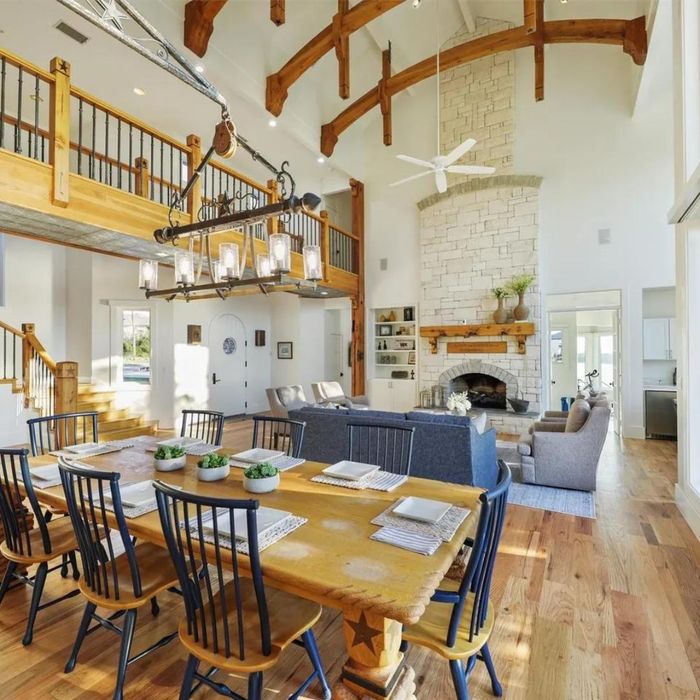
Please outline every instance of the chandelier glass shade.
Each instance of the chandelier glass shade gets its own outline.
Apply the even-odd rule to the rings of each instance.
[[[320,246],[314,245],[307,245],[303,247],[303,252],[304,276],[306,280],[316,282],[323,279],[321,256],[321,251]]]
[[[266,254],[258,254],[255,258],[256,275],[260,278],[270,277],[272,273],[270,256]]]
[[[139,280],[138,284],[140,289],[149,290],[157,288],[158,274],[158,261],[143,259],[139,261]]]
[[[273,273],[278,272],[285,273],[290,271],[291,267],[291,239],[288,233],[277,233],[269,235],[268,242],[268,246],[270,257],[270,268]]]
[[[186,286],[193,285],[195,280],[194,261],[193,253],[187,250],[178,249],[175,253],[175,263],[174,267],[175,283],[178,286]]]
[[[239,246],[235,243],[222,243],[219,247],[219,252],[218,271],[219,281],[232,281],[241,278],[239,251]]]

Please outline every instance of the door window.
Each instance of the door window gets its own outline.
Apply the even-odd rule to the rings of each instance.
[[[125,309],[121,312],[122,320],[122,381],[143,384],[150,384],[151,380],[151,320],[150,311],[146,309]]]

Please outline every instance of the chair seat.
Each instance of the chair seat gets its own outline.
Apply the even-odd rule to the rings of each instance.
[[[474,597],[470,595],[466,599],[462,618],[454,647],[447,647],[446,641],[453,605],[448,603],[431,602],[423,615],[416,624],[405,627],[403,633],[404,640],[432,650],[447,659],[464,659],[473,655],[480,650],[488,640],[494,625],[494,612],[492,606],[489,602],[485,624],[470,642],[469,633]],[[459,582],[445,578],[441,583],[438,589],[446,591],[459,591]]]
[[[110,595],[101,594],[91,589],[82,576],[79,582],[80,590],[87,600],[99,606],[116,610],[123,610],[137,608],[149,602],[152,597],[178,584],[177,576],[168,550],[149,543],[136,545],[135,550],[143,595],[136,597],[133,592],[132,576],[126,555],[116,557],[116,573],[119,590],[119,599],[114,598],[114,579],[111,563],[108,567],[107,580]]]
[[[45,553],[40,528],[33,528],[29,533],[29,539],[31,554],[14,552],[10,549],[7,539],[0,544],[0,554],[7,559],[14,562],[27,565],[46,562],[77,549],[78,546],[70,519],[66,516],[48,521],[47,526],[52,550],[49,554]],[[26,540],[22,543],[27,545]]]
[[[265,591],[270,623],[271,643],[271,654],[265,657],[261,652],[260,626],[254,587],[251,579],[241,579],[241,600],[243,612],[245,646],[243,661],[239,656],[235,590],[233,581],[225,585],[225,601],[229,619],[231,656],[227,658],[225,654],[224,630],[220,592],[214,598],[215,615],[212,615],[211,605],[207,603],[206,617],[208,649],[203,645],[201,631],[198,642],[188,631],[187,618],[182,620],[179,627],[180,640],[187,650],[201,661],[227,672],[251,673],[268,669],[276,663],[282,651],[316,623],[322,612],[322,606],[265,585]],[[217,620],[218,653],[214,651],[212,617]]]

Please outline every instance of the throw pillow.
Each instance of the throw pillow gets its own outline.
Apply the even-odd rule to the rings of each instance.
[[[487,417],[486,412],[482,412],[472,419],[472,423],[475,427],[478,434],[483,434],[486,429],[487,423]]]
[[[591,409],[589,403],[583,399],[577,399],[573,404],[569,411],[565,427],[565,432],[576,432],[581,429],[587,420]]]

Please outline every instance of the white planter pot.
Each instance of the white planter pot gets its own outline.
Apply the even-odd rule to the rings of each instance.
[[[230,466],[227,464],[221,467],[203,469],[198,467],[197,470],[197,478],[201,481],[205,481],[209,482],[224,479],[230,474]]]
[[[154,459],[154,463],[156,471],[167,472],[183,468],[186,464],[187,455],[183,455],[179,457],[170,459]]]
[[[280,475],[279,473],[274,476],[260,479],[251,479],[244,476],[243,481],[244,489],[252,493],[264,493],[271,492],[277,489],[280,483]]]

